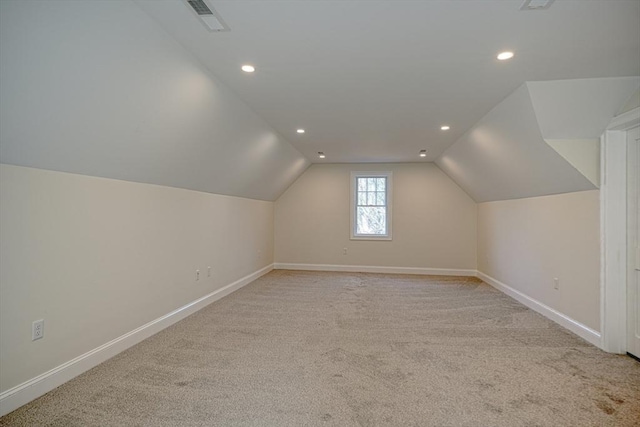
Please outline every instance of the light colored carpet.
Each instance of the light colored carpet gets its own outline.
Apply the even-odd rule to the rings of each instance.
[[[640,424],[640,364],[629,357],[605,353],[478,280],[448,277],[342,273],[275,271],[1,419],[1,426],[321,426],[636,426]]]

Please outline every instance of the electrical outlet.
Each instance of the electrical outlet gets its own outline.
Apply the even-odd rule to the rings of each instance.
[[[343,255],[347,255],[348,250],[345,246],[345,248],[343,248]]]
[[[42,319],[35,321],[32,324],[32,341],[34,341],[43,338],[44,334],[44,321],[45,320]]]
[[[559,288],[559,279],[557,278],[552,279],[554,280],[554,289],[558,290]]]
[[[211,268],[209,265],[207,268],[207,277],[211,277]]]
[[[196,270],[196,281],[199,281],[200,277],[200,271],[198,270]]]

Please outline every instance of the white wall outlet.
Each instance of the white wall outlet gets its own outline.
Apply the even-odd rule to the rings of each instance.
[[[343,255],[347,255],[348,250],[345,246],[345,248],[343,248]]]
[[[35,321],[32,324],[32,341],[34,341],[43,338],[44,334],[44,321],[45,320],[42,319]]]
[[[196,270],[196,281],[199,281],[200,277],[200,271],[198,270]]]
[[[554,289],[558,290],[559,288],[559,279],[557,278],[555,278],[553,279],[554,283]]]
[[[211,268],[209,265],[207,268],[207,277],[211,277]]]

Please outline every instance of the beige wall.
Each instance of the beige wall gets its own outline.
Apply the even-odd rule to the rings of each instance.
[[[599,191],[590,191],[524,199],[476,204],[433,163],[415,164],[365,165],[334,164],[314,165],[275,202],[267,202],[151,185],[5,165],[0,167],[0,391],[5,391],[267,265],[275,262],[288,263],[459,269],[476,269],[476,249],[480,271],[594,329],[599,331]],[[349,239],[349,183],[351,170],[393,171],[394,177],[393,241],[353,241]],[[45,339],[30,341],[31,321],[45,318]],[[560,290],[553,290],[553,277],[560,278]],[[213,278],[206,278],[206,267],[213,267]],[[195,282],[195,269],[201,270],[201,281]]]
[[[313,164],[275,203],[275,258],[277,263],[289,263],[459,269],[476,269],[476,203],[433,163],[415,163],[411,164]],[[393,171],[393,241],[366,241],[350,240],[350,209],[350,171]],[[343,247],[348,249],[347,255],[343,255]]]
[[[478,205],[478,270],[487,275],[566,315],[596,331],[600,331],[600,305],[599,270],[600,257],[599,220],[599,190],[588,191],[514,200],[482,203]],[[553,278],[560,278],[559,289],[555,290],[553,286]]]
[[[273,262],[273,203],[165,187],[6,165],[0,165],[0,172],[0,338],[0,390],[4,391],[51,369]],[[31,322],[41,318],[45,319],[45,338],[31,342]],[[207,265],[213,268],[212,278],[206,278]],[[201,272],[201,281],[195,281],[196,268]]]

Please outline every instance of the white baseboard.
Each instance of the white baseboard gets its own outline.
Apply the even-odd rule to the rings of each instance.
[[[48,392],[101,363],[190,315],[210,304],[237,290],[272,270],[273,263],[234,282],[219,289],[119,337],[69,361],[57,367],[0,394],[0,415],[1,417]]]
[[[602,348],[601,334],[567,316],[511,287],[479,271],[477,277],[502,292],[510,296],[529,308],[539,313],[574,333],[597,347]]]
[[[429,268],[400,267],[380,266],[335,265],[319,264],[280,263],[279,263],[274,263],[274,269],[293,270],[322,271],[347,272],[382,273],[395,274],[437,275],[452,276],[461,276],[472,277],[476,276],[477,271],[470,269],[451,269]]]

